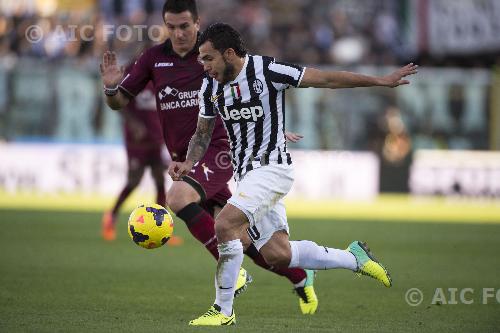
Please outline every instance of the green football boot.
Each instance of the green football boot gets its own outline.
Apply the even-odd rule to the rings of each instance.
[[[379,281],[387,287],[392,287],[392,282],[391,277],[386,269],[373,255],[370,251],[366,244],[359,241],[354,241],[348,246],[347,251],[351,252],[354,256],[356,258],[358,269],[356,273],[364,275],[369,276]]]

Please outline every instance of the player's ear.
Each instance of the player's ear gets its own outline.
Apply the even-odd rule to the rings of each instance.
[[[199,31],[200,29],[200,20],[198,17],[194,22],[194,24],[196,31]]]
[[[234,59],[232,58],[236,56],[236,54],[233,48],[229,48],[225,50],[223,54],[224,55],[226,59],[230,60],[232,59]]]

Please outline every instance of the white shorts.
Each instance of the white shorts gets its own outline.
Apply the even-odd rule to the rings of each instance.
[[[276,231],[283,230],[289,233],[285,207],[283,201],[284,196],[289,192],[294,181],[293,172],[293,168],[291,165],[275,164],[269,164],[250,171],[238,182],[236,190],[228,202],[243,211],[249,220],[250,226],[248,229],[248,233],[253,243],[258,250],[266,243]]]

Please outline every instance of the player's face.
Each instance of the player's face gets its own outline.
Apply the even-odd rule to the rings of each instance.
[[[228,49],[222,55],[218,50],[214,49],[212,44],[209,40],[200,46],[199,51],[200,53],[199,58],[200,62],[204,67],[204,69],[208,74],[211,77],[223,84],[225,84],[235,78],[235,66],[231,63],[230,59],[235,56],[233,49]]]
[[[166,25],[168,35],[172,43],[173,48],[176,53],[183,54],[188,52],[195,46],[199,29],[199,19],[195,21],[192,16],[191,12],[187,11],[180,13],[174,13],[166,12],[164,18]]]

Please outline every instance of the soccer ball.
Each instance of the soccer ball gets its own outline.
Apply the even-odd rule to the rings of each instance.
[[[128,232],[133,241],[138,245],[145,248],[150,249],[159,247],[165,244],[171,236],[173,232],[173,220],[167,209],[157,204],[152,204],[150,205],[141,205],[134,209],[131,214],[128,221]]]

